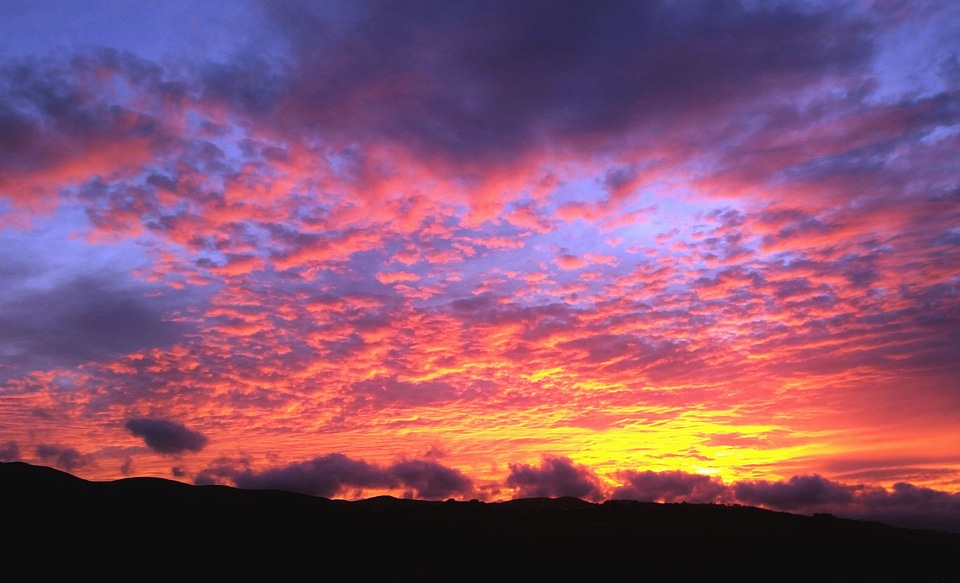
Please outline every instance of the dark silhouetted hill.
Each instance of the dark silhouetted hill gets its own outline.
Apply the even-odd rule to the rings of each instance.
[[[134,478],[108,482],[89,482],[52,469],[20,463],[0,463],[0,502],[3,508],[4,569],[36,580],[55,575],[95,575],[105,579],[134,577],[231,578],[437,580],[489,579],[566,580],[614,577],[619,581],[782,580],[851,581],[960,581],[960,535],[898,529],[875,523],[844,520],[825,515],[807,517],[737,506],[646,503],[616,500],[597,505],[572,498],[519,500],[501,503],[412,501],[381,496],[353,503],[275,491],[242,490],[220,486],[196,486],[155,478]]]

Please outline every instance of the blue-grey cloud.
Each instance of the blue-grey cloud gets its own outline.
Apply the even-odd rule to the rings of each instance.
[[[159,454],[178,454],[188,451],[200,451],[206,446],[208,439],[200,433],[189,429],[183,425],[174,421],[156,418],[135,418],[127,421],[125,427],[134,435],[143,438],[147,446]]]
[[[60,244],[56,252],[61,260],[71,260],[67,267],[57,267],[57,255],[40,256],[39,251],[25,251],[16,255],[0,250],[0,275],[3,279],[4,294],[0,295],[0,353],[5,354],[0,369],[0,378],[16,376],[33,370],[75,366],[91,360],[114,357],[144,349],[168,347],[192,330],[191,324],[173,321],[173,317],[188,294],[136,280],[115,268],[100,266],[109,260],[93,251],[68,244]],[[39,250],[51,243],[39,235],[26,239]]]
[[[737,498],[746,504],[759,505],[785,510],[808,509],[822,505],[852,502],[856,488],[831,481],[818,475],[805,475],[791,477],[787,482],[743,481],[736,484],[734,488]]]
[[[51,463],[56,466],[67,471],[72,471],[92,466],[93,463],[90,457],[81,453],[76,448],[40,443],[36,449],[36,456],[46,463]]]
[[[0,462],[8,462],[17,461],[20,459],[19,454],[19,447],[17,443],[11,440],[0,446]]]
[[[280,64],[246,54],[243,59],[206,66],[202,72],[202,95],[296,133],[313,133],[334,141],[345,136],[360,140],[389,139],[451,168],[512,161],[525,151],[541,147],[545,134],[558,145],[575,145],[577,140],[612,139],[694,117],[703,119],[754,100],[765,86],[788,87],[817,82],[822,76],[863,69],[873,53],[870,29],[848,11],[779,3],[774,6],[708,2],[604,2],[588,4],[533,0],[495,3],[473,1],[442,4],[419,2],[360,2],[336,6],[288,1],[264,3],[268,22],[285,37],[290,50]],[[358,180],[374,170],[364,166],[362,153],[355,168]]]
[[[259,471],[252,470],[244,463],[233,463],[229,460],[221,460],[197,474],[195,484],[217,483],[226,480],[241,488],[283,490],[324,497],[333,497],[348,489],[380,488],[387,489],[403,488],[408,490],[408,494],[416,498],[437,499],[452,496],[466,496],[473,491],[473,482],[458,470],[446,467],[432,460],[403,460],[388,466],[382,466],[336,453],[332,453],[301,462],[295,462],[282,466]]]

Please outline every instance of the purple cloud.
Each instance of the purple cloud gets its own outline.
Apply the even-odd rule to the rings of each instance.
[[[680,502],[703,503],[737,503],[802,514],[829,513],[842,517],[878,521],[900,527],[936,529],[960,533],[960,494],[944,492],[905,483],[896,483],[891,491],[883,488],[844,484],[816,475],[795,476],[787,480],[773,481],[760,480],[735,482],[727,485],[711,477],[683,472],[624,471],[616,475],[625,483],[612,491],[607,498],[673,503]]]
[[[72,471],[89,467],[93,465],[93,463],[89,456],[82,454],[75,448],[56,445],[44,444],[39,444],[36,449],[36,455],[45,462],[50,463],[58,467],[67,471]]]
[[[525,464],[510,464],[510,473],[506,480],[506,486],[517,490],[516,498],[541,497],[559,497],[568,496],[595,501],[603,498],[597,477],[587,467],[575,465],[569,458],[556,456],[544,456],[539,467],[535,467]]]
[[[247,467],[238,467],[226,460],[200,472],[195,481],[198,485],[215,483],[220,479],[227,479],[240,488],[259,489],[277,489],[324,497],[332,497],[348,488],[354,489],[371,488],[392,489],[400,487],[408,489],[411,496],[418,498],[437,499],[456,495],[465,496],[473,491],[473,482],[459,471],[442,465],[432,460],[404,460],[384,467],[361,460],[352,459],[342,454],[332,453],[303,462],[294,462],[284,466],[254,472]]]
[[[113,268],[99,269],[95,265],[104,260],[95,253],[81,252],[73,245],[60,245],[57,251],[64,259],[77,251],[77,264],[57,272],[54,259],[28,251],[17,254],[0,249],[0,274],[4,278],[5,293],[0,300],[0,349],[12,371],[0,370],[0,376],[59,366],[75,366],[87,361],[113,357],[146,348],[169,346],[191,329],[187,324],[169,321],[169,313],[179,300],[169,290],[139,282]],[[40,237],[32,241],[37,248],[50,244]],[[44,281],[44,286],[37,288],[37,281]]]
[[[719,480],[709,476],[678,471],[659,472],[647,471],[626,471],[618,474],[626,483],[614,490],[611,499],[630,499],[642,501],[653,501],[669,503],[683,501],[694,503],[715,503],[727,501],[732,498],[729,488]]]
[[[331,497],[345,487],[362,488],[386,488],[394,486],[395,482],[390,475],[381,468],[361,460],[353,460],[341,454],[329,454],[304,462],[295,462],[285,466],[257,472],[248,469],[229,475],[238,487],[252,489],[277,489],[324,497]]]
[[[19,453],[19,447],[17,443],[11,440],[0,446],[0,462],[11,462],[20,460]]]
[[[892,490],[877,488],[864,489],[857,497],[859,508],[855,506],[848,511],[844,509],[838,510],[837,514],[863,517],[893,525],[911,528],[935,529],[960,533],[960,494],[939,491],[902,482],[894,484]]]
[[[389,473],[407,488],[411,489],[415,497],[419,498],[436,499],[445,498],[452,495],[463,495],[471,492],[473,488],[472,481],[458,470],[444,466],[432,460],[410,460],[395,463],[388,468]]]
[[[843,504],[853,502],[857,487],[844,485],[816,475],[793,476],[786,482],[750,481],[738,482],[734,487],[736,498],[745,504],[756,505],[785,510],[808,510],[828,505]]]
[[[189,429],[177,422],[165,419],[138,418],[127,420],[125,427],[135,436],[144,438],[146,445],[157,453],[166,454],[178,454],[188,451],[198,452],[204,448],[208,441],[206,437],[200,433]]]
[[[283,74],[257,59],[210,69],[204,80],[208,96],[290,128],[306,128],[331,138],[347,135],[393,139],[425,156],[470,168],[480,164],[513,161],[527,149],[539,146],[544,130],[558,144],[600,135],[618,137],[654,124],[653,111],[660,125],[694,115],[705,117],[754,98],[757,87],[803,84],[832,73],[855,70],[866,65],[872,46],[863,24],[841,11],[820,11],[781,4],[774,8],[749,9],[739,4],[643,2],[590,5],[533,1],[502,3],[460,2],[440,7],[420,3],[372,2],[341,10],[298,3],[269,3],[267,13],[290,43],[297,76]],[[608,181],[620,186],[627,179],[615,177]]]

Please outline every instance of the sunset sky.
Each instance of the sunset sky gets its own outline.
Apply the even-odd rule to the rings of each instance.
[[[101,1],[6,0],[0,14],[0,459],[55,466],[87,479],[158,476],[192,483],[284,488],[331,497],[403,496],[494,500],[538,496],[742,503],[789,511],[920,519],[960,531],[960,2],[590,1]]]

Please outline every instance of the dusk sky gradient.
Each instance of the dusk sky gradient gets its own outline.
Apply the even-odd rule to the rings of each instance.
[[[736,503],[960,529],[960,5],[952,0],[819,2],[294,1],[165,2],[11,0],[0,9],[0,457],[54,466],[92,480],[154,475],[192,483],[281,488],[333,497],[403,496],[495,500],[532,496]]]

